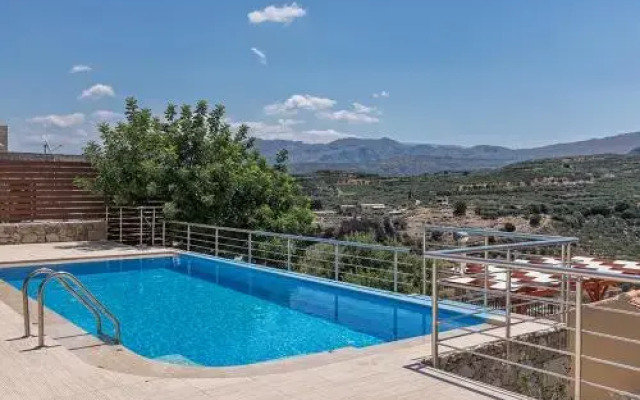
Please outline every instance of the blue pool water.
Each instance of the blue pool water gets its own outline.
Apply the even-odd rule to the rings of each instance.
[[[431,333],[431,310],[428,306],[342,285],[330,284],[317,280],[300,278],[294,274],[281,273],[222,260],[190,255],[174,257],[116,260],[48,266],[53,269],[68,271],[76,275],[121,321],[123,344],[133,351],[146,357],[173,362],[185,362],[208,366],[241,365],[291,356],[332,350],[348,346],[362,347]],[[54,281],[46,289],[46,305],[89,332],[95,333],[94,317]],[[36,266],[0,270],[0,278],[19,289],[25,276]],[[461,326],[477,324],[483,320],[473,317],[463,317],[454,321]],[[35,278],[30,287],[31,298],[35,296],[39,280]],[[456,315],[451,311],[440,310],[443,317]],[[113,332],[106,319],[104,332]]]

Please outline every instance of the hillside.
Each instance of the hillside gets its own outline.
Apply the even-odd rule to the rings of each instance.
[[[447,224],[460,225],[476,219],[478,225],[494,225],[498,221],[512,220],[527,223],[531,219],[545,222],[544,229],[550,232],[580,236],[582,249],[589,253],[620,257],[640,258],[640,155],[598,155],[522,162],[494,170],[465,173],[441,173],[410,177],[347,176],[343,173],[317,173],[300,179],[305,191],[315,199],[315,204],[325,209],[335,209],[338,204],[383,203],[393,208],[408,208],[408,219],[420,215],[437,215],[442,211],[450,215],[450,206],[459,201],[465,202],[468,207],[466,219],[458,221],[447,220]],[[448,199],[449,207],[438,203],[443,199]],[[439,223],[436,218],[429,223]]]
[[[257,140],[256,144],[260,150],[268,159],[273,160],[280,149],[289,150],[291,170],[296,173],[305,174],[320,170],[336,170],[373,173],[383,175],[404,176],[443,171],[467,171],[490,168],[495,168],[526,160],[597,154],[625,154],[640,146],[640,131],[603,138],[524,149],[510,149],[505,147],[484,145],[469,147],[401,143],[388,138],[374,139],[346,138],[325,144],[310,144],[302,142],[279,140]]]

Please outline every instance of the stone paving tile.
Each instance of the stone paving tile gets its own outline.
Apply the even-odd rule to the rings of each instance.
[[[235,385],[239,385],[248,384],[252,382],[252,378],[245,377],[241,378],[222,378],[218,379],[200,378],[190,379],[188,378],[184,378],[184,381],[197,388],[203,391],[212,391],[219,388],[226,386]]]
[[[298,399],[299,397],[288,395],[281,391],[259,383],[251,381],[253,382],[235,385],[228,385],[205,391],[211,398],[214,398],[228,400],[279,400]]]

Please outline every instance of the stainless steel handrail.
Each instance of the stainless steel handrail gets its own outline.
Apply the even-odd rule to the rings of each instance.
[[[31,272],[24,280],[22,287],[23,309],[24,326],[25,332],[24,337],[31,337],[28,291],[30,280],[36,276],[44,274],[50,275],[57,272],[49,268],[41,268]],[[85,305],[94,316],[96,322],[97,330],[101,335],[102,331],[102,323],[100,315],[97,309],[83,298],[78,292],[78,291],[66,282],[64,278],[58,277],[57,279],[61,284],[68,291],[79,301]]]
[[[573,244],[577,243],[577,239],[573,238],[566,238],[562,239],[556,238],[555,239],[521,242],[482,246],[466,247],[433,251],[433,253],[444,254],[465,254],[482,252],[487,251],[511,250],[515,249],[536,248],[556,246],[566,244]]]
[[[31,272],[27,276],[23,281],[21,290],[22,294],[23,306],[24,332],[24,337],[28,337],[31,335],[30,322],[30,317],[28,295],[28,289],[31,279],[38,275],[45,274],[49,274],[55,272],[55,271],[49,268],[40,268]]]
[[[41,283],[38,289],[37,302],[38,300],[38,347],[44,347],[44,312],[45,290],[47,285],[54,279],[60,281],[67,279],[74,283],[89,299],[94,304],[91,304],[83,297],[78,294],[76,290],[64,282],[63,287],[68,290],[87,307],[92,310],[97,312],[96,308],[111,320],[115,330],[114,339],[115,344],[121,343],[121,331],[120,324],[117,318],[83,285],[79,279],[72,274],[64,271],[55,272],[49,273]],[[100,313],[97,313],[98,325],[98,332],[102,334]]]
[[[472,236],[492,236],[517,239],[548,240],[560,239],[564,240],[566,239],[577,240],[579,238],[553,235],[545,235],[522,232],[509,232],[500,230],[474,227],[460,227],[444,226],[424,225],[425,231],[434,232],[440,232],[455,233],[462,232]]]
[[[355,242],[346,241],[314,237],[310,236],[305,236],[290,234],[251,230],[238,228],[233,228],[202,224],[168,220],[166,223],[171,224],[196,227],[215,230],[216,229],[223,231],[244,233],[262,236],[305,241],[323,243],[344,246],[381,250],[397,251],[404,253],[408,253],[412,250],[406,247],[394,246],[388,246]]]
[[[448,261],[463,263],[490,264],[494,266],[501,267],[511,270],[525,269],[527,270],[545,273],[571,276],[575,278],[605,279],[605,280],[635,284],[640,285],[640,277],[632,275],[619,274],[613,273],[563,267],[559,266],[538,264],[526,264],[494,259],[489,259],[451,255],[448,253],[434,251],[425,253],[424,257],[428,259]]]

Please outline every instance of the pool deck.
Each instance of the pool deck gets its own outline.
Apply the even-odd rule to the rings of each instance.
[[[135,257],[168,254],[173,253],[167,249],[155,248],[147,248],[141,249],[112,242],[62,242],[60,243],[46,243],[11,245],[0,245],[0,268],[8,266],[15,266],[21,264],[46,263],[56,263],[73,260],[83,259],[87,260],[99,258],[120,257]]]
[[[522,397],[442,373],[423,366],[421,360],[430,354],[428,337],[412,340],[405,343],[376,346],[360,350],[354,349],[295,358],[244,367],[212,369],[205,369],[201,377],[189,377],[188,370],[151,361],[137,363],[119,346],[108,346],[93,342],[84,346],[72,345],[76,339],[70,338],[69,331],[57,330],[48,325],[47,348],[35,349],[37,337],[22,338],[23,326],[22,316],[15,305],[0,300],[0,400],[69,400],[73,399],[92,400],[190,400],[213,399],[250,400],[269,399],[450,399],[524,399]],[[150,249],[142,250],[113,244],[112,243],[68,243],[0,246],[0,265],[43,262],[51,260],[124,256],[144,256],[166,254],[163,249]],[[113,356],[110,362],[100,361],[98,356],[105,351]],[[149,363],[156,365],[156,370],[149,370]],[[120,368],[112,364],[121,362]],[[457,340],[474,340],[469,337]]]

